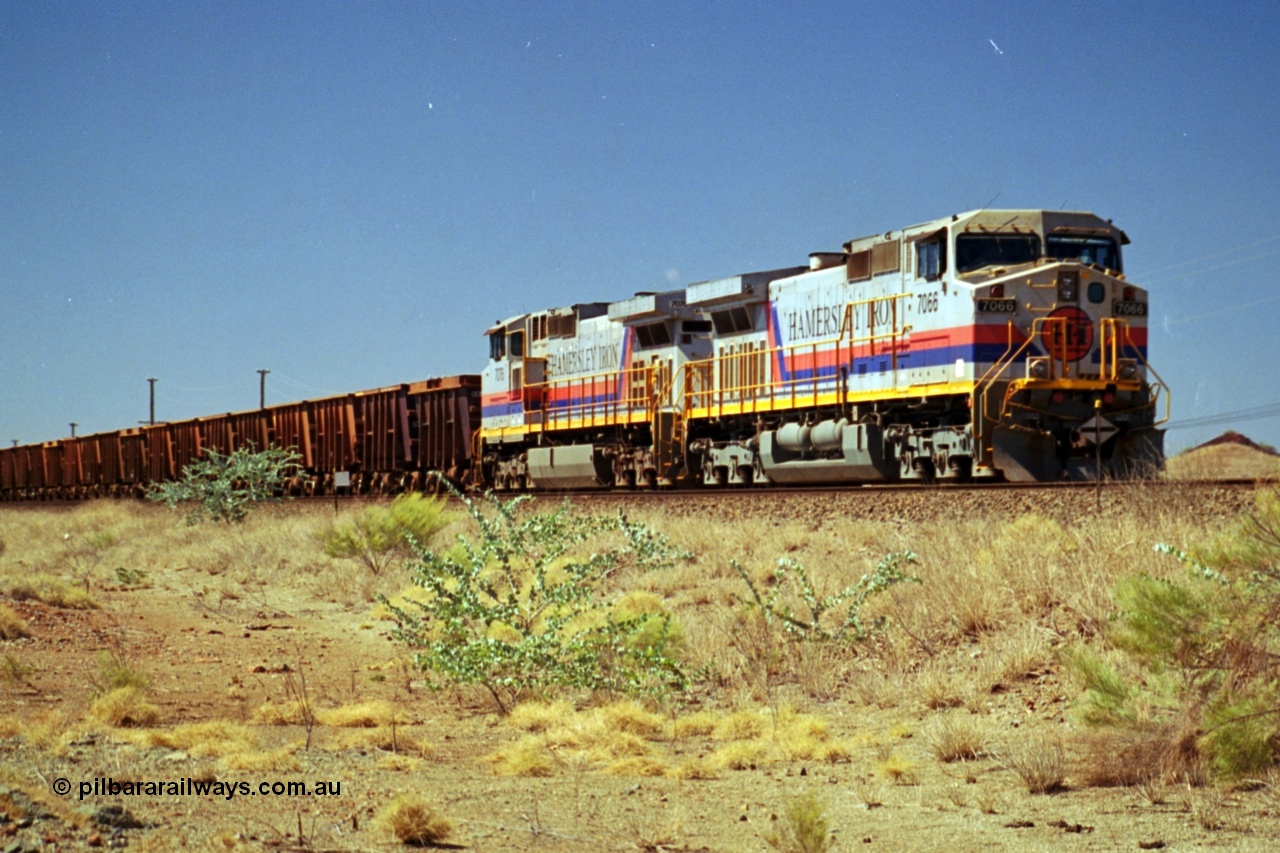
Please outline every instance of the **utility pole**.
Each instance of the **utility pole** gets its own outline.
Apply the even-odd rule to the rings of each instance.
[[[150,388],[150,414],[149,425],[155,425],[155,383],[159,380],[156,378],[149,378],[145,381],[148,381]]]
[[[70,422],[71,438],[75,438],[75,429],[78,424],[75,422]]]
[[[260,409],[265,409],[265,376],[271,371],[266,369],[258,369],[257,371],[260,375]]]

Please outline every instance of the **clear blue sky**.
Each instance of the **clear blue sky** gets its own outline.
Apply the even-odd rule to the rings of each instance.
[[[156,377],[157,418],[174,419],[257,407],[259,368],[267,368],[267,402],[281,402],[481,369],[488,349],[480,334],[494,319],[542,307],[615,298],[745,271],[804,263],[810,251],[838,249],[845,240],[981,206],[1089,209],[1128,231],[1128,275],[1151,290],[1151,359],[1173,390],[1175,422],[1280,403],[1280,289],[1275,271],[1280,255],[1280,4],[1232,2],[654,3],[632,2],[210,3],[6,2],[0,10],[0,439],[30,442],[120,428],[147,418],[148,377]],[[1280,446],[1280,404],[1269,417],[1173,429],[1168,444],[1175,450],[1233,428]]]

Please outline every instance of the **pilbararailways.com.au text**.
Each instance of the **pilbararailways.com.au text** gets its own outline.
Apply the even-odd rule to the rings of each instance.
[[[232,782],[186,778],[166,781],[116,781],[109,777],[96,777],[91,781],[81,781],[78,788],[79,798],[103,796],[194,796],[217,797],[230,801],[237,796],[281,796],[296,797],[341,795],[341,781],[320,780],[309,783],[304,781],[281,781],[254,783],[244,781]]]

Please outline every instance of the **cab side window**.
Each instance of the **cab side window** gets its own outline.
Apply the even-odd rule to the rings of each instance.
[[[916,244],[916,276],[930,281],[938,279],[946,271],[946,257],[945,242],[941,239],[933,239],[926,241],[922,241]]]

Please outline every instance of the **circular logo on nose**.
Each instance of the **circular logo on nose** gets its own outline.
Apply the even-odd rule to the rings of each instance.
[[[1089,352],[1092,346],[1094,334],[1093,324],[1086,311],[1074,306],[1064,306],[1056,309],[1049,314],[1042,328],[1041,345],[1050,356],[1072,362],[1080,360]]]

